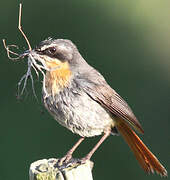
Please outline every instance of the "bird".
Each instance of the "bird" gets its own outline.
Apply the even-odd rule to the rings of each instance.
[[[45,107],[58,123],[65,127],[74,133],[79,135],[81,137],[77,142],[66,154],[62,159],[61,162],[67,162],[72,158],[72,154],[85,138],[102,135],[101,138],[91,151],[86,156],[82,158],[82,163],[90,159],[94,153],[103,142],[109,135],[121,135],[132,151],[140,165],[144,170],[146,172],[150,174],[156,172],[162,176],[167,176],[168,174],[166,170],[156,157],[147,147],[138,136],[135,132],[136,131],[143,134],[144,130],[129,106],[125,100],[113,89],[110,86],[106,81],[104,77],[83,58],[75,44],[71,40],[63,39],[55,39],[49,38],[44,40],[36,47],[34,49],[28,50],[22,53],[21,57],[28,57],[34,64],[34,65],[38,70],[45,69],[42,92],[42,98]]]

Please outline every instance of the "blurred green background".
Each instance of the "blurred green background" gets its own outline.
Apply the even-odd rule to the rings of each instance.
[[[169,172],[170,169],[170,77],[170,1],[166,0],[130,0],[126,1],[122,0],[68,0],[50,0],[46,1],[38,0],[27,0],[23,1],[23,28],[27,35],[33,48],[41,41],[48,37],[70,39],[75,43],[83,56],[86,60],[103,74],[108,82],[129,104],[140,121],[146,133],[140,136],[153,152],[160,160]],[[5,51],[1,42],[0,49],[0,100],[0,112],[1,116],[0,135],[0,179],[4,180],[17,179],[28,179],[28,172],[30,164],[35,161],[40,159],[54,157],[62,157],[67,150],[77,141],[78,137],[59,125],[48,113],[44,108],[41,102],[41,82],[36,81],[35,86],[39,101],[37,103],[30,86],[19,101],[16,97],[17,89],[17,83],[27,68],[27,59],[18,62],[14,62],[8,59]],[[124,179],[153,180],[160,179],[160,177],[155,175],[146,175],[139,166],[133,155],[121,137],[110,136],[98,150],[91,159],[96,163],[93,170],[94,179],[99,180],[104,178],[109,179]],[[20,1],[14,0],[1,0],[0,7],[0,39],[6,38],[8,44],[18,44],[21,52],[27,48],[25,41],[17,29],[18,23],[18,10]],[[92,147],[100,137],[96,137],[87,139],[74,154],[75,157],[83,157]]]

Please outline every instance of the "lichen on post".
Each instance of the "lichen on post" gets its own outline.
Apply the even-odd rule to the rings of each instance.
[[[30,165],[29,176],[30,176],[29,179],[32,180],[93,180],[92,174],[93,162],[89,161],[85,161],[87,162],[83,164],[82,165],[78,159],[72,159],[67,163],[66,164],[64,163],[61,165],[59,165],[59,159],[52,158],[47,160],[48,159],[39,160],[34,162]]]

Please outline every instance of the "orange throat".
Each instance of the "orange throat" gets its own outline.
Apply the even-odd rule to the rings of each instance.
[[[54,68],[54,70],[46,72],[45,85],[46,90],[49,95],[53,95],[54,96],[58,93],[65,87],[67,87],[70,81],[71,76],[72,74],[70,70],[68,62],[62,62],[64,63],[57,64],[51,63],[47,64],[49,68]],[[56,71],[55,69],[56,67]]]

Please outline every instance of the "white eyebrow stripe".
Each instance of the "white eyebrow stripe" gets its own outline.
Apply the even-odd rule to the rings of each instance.
[[[49,45],[44,45],[41,47],[41,51],[43,51],[48,48],[51,47],[55,46],[55,44],[51,44]]]
[[[48,45],[44,45],[41,47],[41,51],[45,51],[44,50],[49,48],[52,47],[56,46],[56,45],[55,43]],[[57,44],[57,48],[61,50],[66,50],[67,48],[65,45],[61,44],[59,45],[58,46]]]

